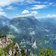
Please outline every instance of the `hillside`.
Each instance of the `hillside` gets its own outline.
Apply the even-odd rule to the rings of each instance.
[[[19,44],[21,48],[24,48],[30,50],[30,52],[32,52],[35,53],[38,52],[38,51],[40,48],[48,48],[48,47],[51,47],[52,49],[56,50],[56,47],[55,47],[56,46],[56,32],[55,32],[56,27],[55,24],[56,22],[55,23],[53,22],[54,19],[52,19],[52,21],[50,21],[50,20],[48,21],[48,20],[44,20],[43,18],[42,20],[39,20],[32,16],[29,17],[17,17],[17,18],[14,18],[10,20],[10,19],[8,19],[6,17],[5,18],[2,16],[2,17],[0,17],[1,19],[0,22],[2,22],[0,27],[0,35],[6,35],[7,34],[13,35],[14,37],[12,37],[13,38],[13,41],[19,43]],[[7,23],[5,25],[3,25],[3,22]],[[2,21],[4,21],[2,22]],[[3,19],[2,19],[3,18]],[[42,21],[43,20],[43,21]],[[47,22],[46,22],[47,21]],[[34,50],[34,51],[33,51]]]

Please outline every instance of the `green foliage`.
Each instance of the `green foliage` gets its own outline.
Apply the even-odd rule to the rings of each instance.
[[[46,49],[41,49],[39,55],[40,56],[55,56],[56,55],[54,50],[50,49],[52,48],[48,48]]]
[[[0,49],[0,56],[2,56],[4,52],[3,49]]]
[[[7,56],[7,53],[2,49],[0,49],[0,56]]]
[[[46,49],[42,48],[41,50],[40,48],[39,55],[33,54],[33,56],[56,56],[56,51],[51,49],[52,48],[48,48]],[[14,44],[11,44],[9,45],[5,48],[4,49],[0,49],[0,56],[4,56],[2,55],[7,56],[8,56],[8,52],[10,47],[11,51],[14,47],[13,48]],[[27,56],[27,52],[26,54],[25,49],[21,49],[21,55],[19,56]],[[19,54],[18,50],[17,52],[16,50],[16,56],[20,55]],[[30,54],[30,56],[31,56],[31,55]]]
[[[21,56],[26,56],[26,54],[24,49],[22,49],[21,52]]]

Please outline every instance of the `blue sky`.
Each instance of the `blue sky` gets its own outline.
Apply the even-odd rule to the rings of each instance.
[[[35,16],[36,18],[40,18],[44,17],[42,18],[49,17],[56,17],[56,0],[0,0],[0,15],[1,15],[11,18],[23,16]]]

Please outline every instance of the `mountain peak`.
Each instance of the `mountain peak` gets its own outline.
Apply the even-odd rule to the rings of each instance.
[[[36,18],[33,16],[19,16],[12,19],[20,18],[18,19],[27,18]]]

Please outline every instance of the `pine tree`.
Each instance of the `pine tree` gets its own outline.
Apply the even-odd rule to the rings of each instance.
[[[21,52],[21,56],[26,56],[26,53],[24,49],[22,49]]]

